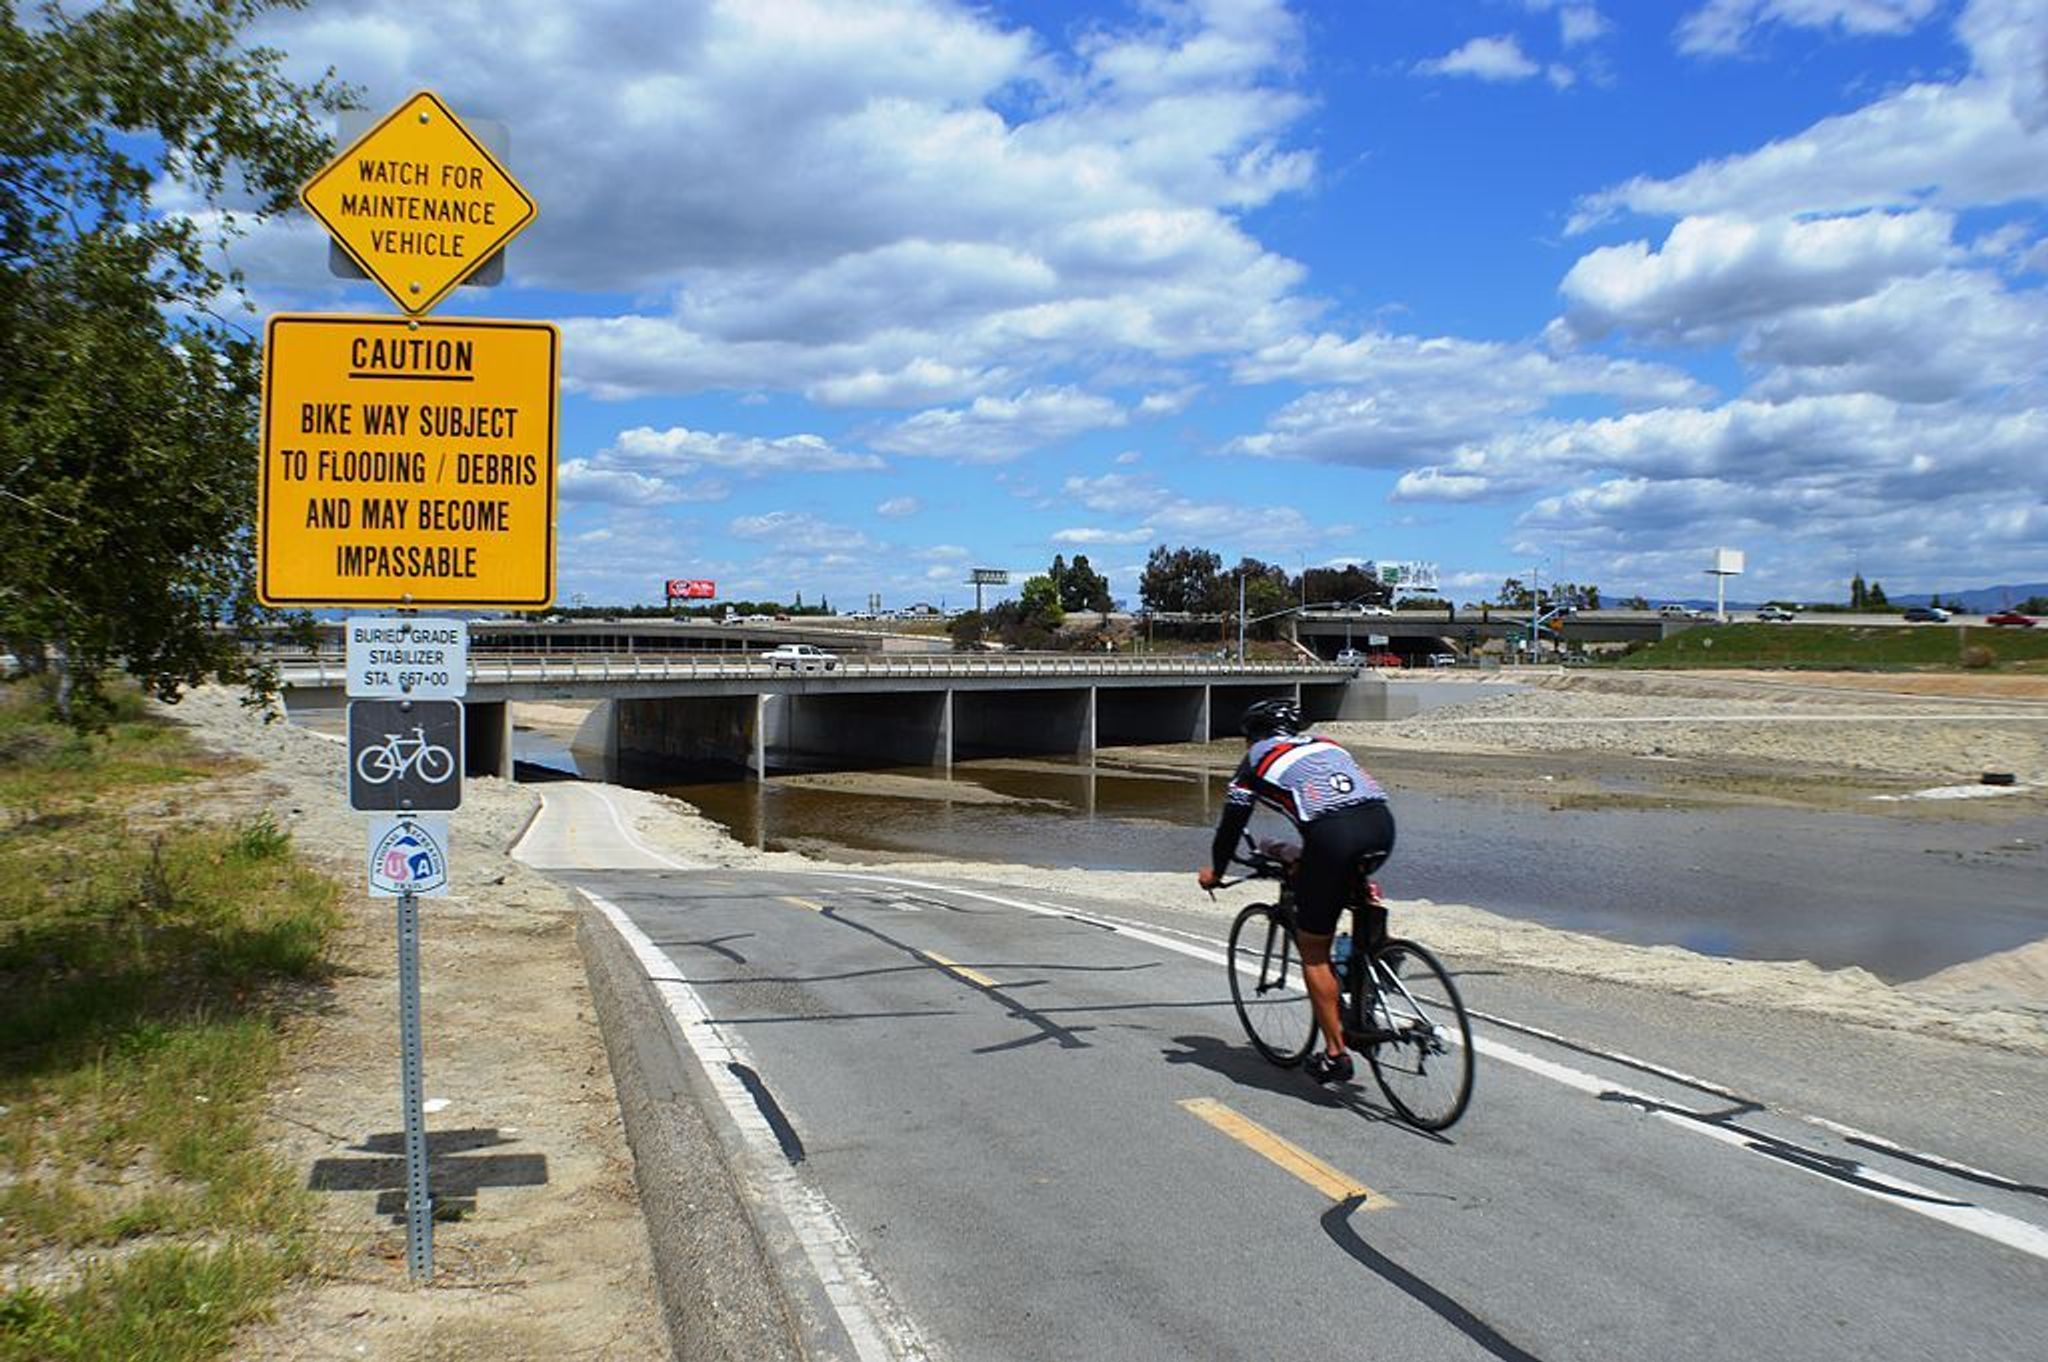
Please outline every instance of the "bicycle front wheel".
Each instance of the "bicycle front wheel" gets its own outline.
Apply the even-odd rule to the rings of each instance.
[[[1393,1035],[1368,1047],[1367,1056],[1381,1090],[1404,1118],[1421,1129],[1439,1132],[1460,1119],[1469,1102],[1475,1067],[1469,1019],[1447,970],[1428,950],[1413,941],[1392,939],[1384,943],[1371,959],[1377,992],[1369,1025]]]
[[[1270,905],[1253,903],[1239,913],[1230,935],[1228,968],[1232,996],[1241,1023],[1255,1047],[1268,1061],[1288,1068],[1302,1062],[1315,1036],[1315,1025],[1290,916]]]

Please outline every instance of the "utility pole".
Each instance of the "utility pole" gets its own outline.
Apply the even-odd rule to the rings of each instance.
[[[1238,638],[1237,659],[1241,666],[1245,660],[1246,638],[1245,616],[1246,612],[1245,594],[1246,588],[1245,575],[1241,569],[1239,573],[1238,628]]]

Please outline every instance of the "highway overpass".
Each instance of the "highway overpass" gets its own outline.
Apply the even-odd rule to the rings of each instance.
[[[777,670],[754,656],[691,654],[471,654],[466,765],[472,773],[511,775],[511,702],[599,700],[577,743],[608,758],[721,765],[763,774],[796,766],[950,765],[957,755],[1091,754],[1098,746],[1203,741],[1235,733],[1239,713],[1253,700],[1274,696],[1297,698],[1310,719],[1381,719],[1412,712],[1413,700],[1391,695],[1381,679],[1332,665],[1064,654],[853,656],[830,671]],[[345,667],[338,657],[281,660],[285,702],[292,709],[333,709],[345,704]]]

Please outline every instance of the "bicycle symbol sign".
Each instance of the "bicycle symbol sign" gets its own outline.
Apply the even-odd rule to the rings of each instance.
[[[349,749],[348,780],[350,807],[360,811],[387,812],[449,811],[461,805],[464,725],[462,703],[450,700],[354,700],[348,706]]]

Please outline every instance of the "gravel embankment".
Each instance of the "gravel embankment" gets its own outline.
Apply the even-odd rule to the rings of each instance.
[[[1985,771],[2012,772],[2021,784],[2048,785],[2048,705],[2029,701],[1898,695],[1793,683],[1743,683],[1663,676],[1617,678],[1568,676],[1539,678],[1518,693],[1493,695],[1435,709],[1399,723],[1326,725],[1334,735],[1361,739],[1381,747],[1487,749],[1532,752],[1565,752],[1771,763],[1797,768],[1847,769],[1926,778],[1929,784],[1977,780]]]

